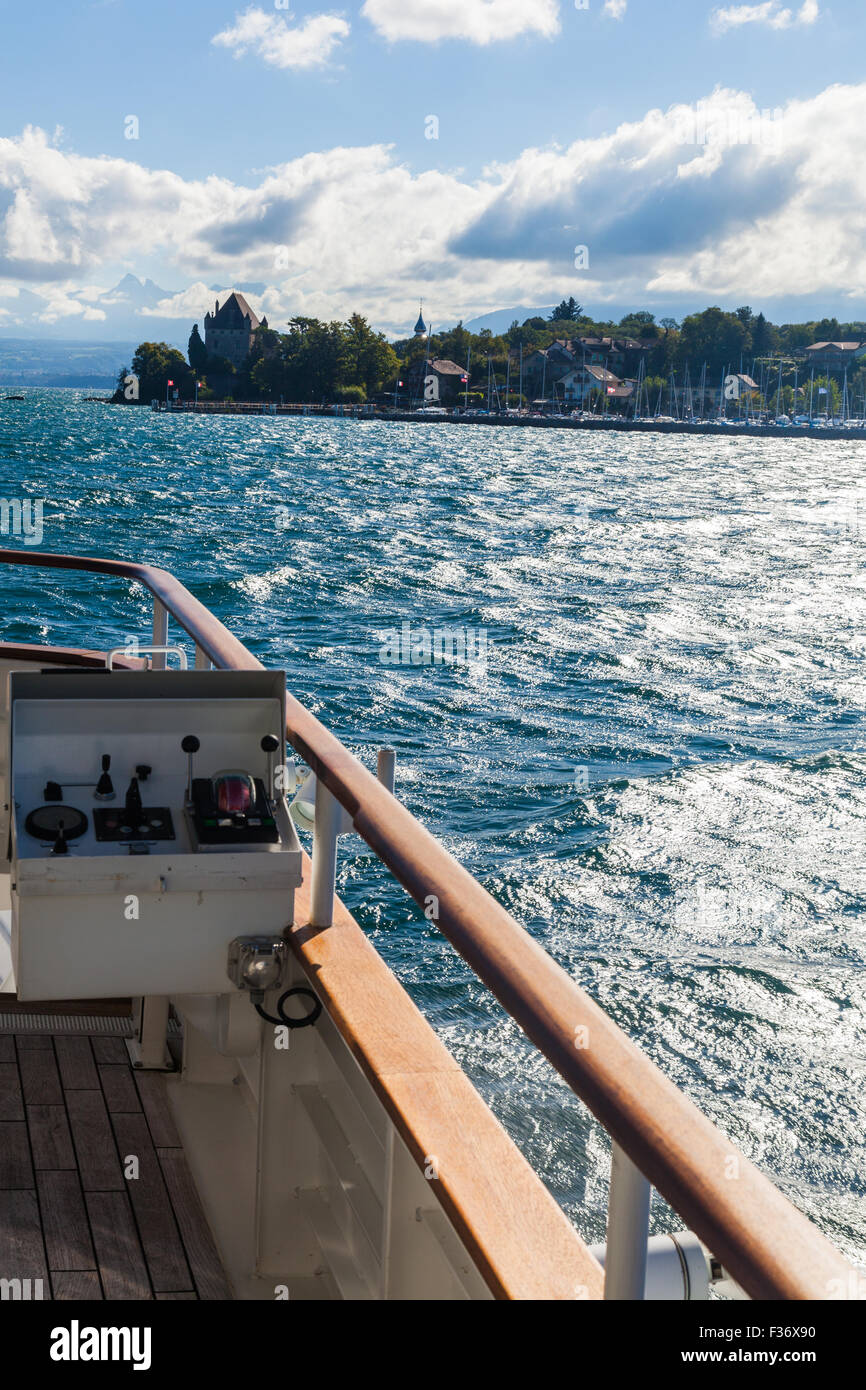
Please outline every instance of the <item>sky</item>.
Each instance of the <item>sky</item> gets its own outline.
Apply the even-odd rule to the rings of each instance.
[[[356,310],[392,336],[411,332],[421,298],[434,327],[513,305],[550,305],[571,294],[597,319],[641,308],[677,317],[710,304],[760,307],[778,322],[814,318],[866,319],[866,5],[863,0],[764,0],[747,4],[692,0],[370,0],[348,5],[228,0],[45,0],[38,6],[0,0],[0,335],[146,337],[174,322],[182,339],[214,300],[213,287],[254,285],[249,301],[278,328],[296,313],[343,319]],[[155,282],[142,293],[114,287],[127,274]]]

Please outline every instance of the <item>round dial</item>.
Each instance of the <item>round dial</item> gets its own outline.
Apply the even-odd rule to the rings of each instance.
[[[28,834],[40,840],[55,840],[62,826],[65,838],[69,840],[79,837],[88,829],[88,819],[84,813],[74,808],[55,803],[51,803],[38,808],[30,813],[25,820],[25,828]]]

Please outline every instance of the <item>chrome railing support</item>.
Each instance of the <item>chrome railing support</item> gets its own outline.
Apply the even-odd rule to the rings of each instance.
[[[163,648],[167,645],[168,623],[168,611],[158,598],[154,598],[153,609],[152,642],[155,648]],[[164,653],[154,651],[152,669],[165,669],[166,662]]]
[[[352,819],[325,785],[321,778],[317,778],[316,783],[313,841],[310,919],[311,925],[325,927],[332,925],[334,900],[336,884],[337,841],[339,836],[352,829]]]
[[[386,746],[378,750],[377,761],[377,776],[380,783],[393,795],[395,790],[396,760],[396,749]]]
[[[643,1300],[645,1292],[651,1185],[620,1147],[613,1141],[612,1148],[606,1250],[604,1296],[605,1300]]]

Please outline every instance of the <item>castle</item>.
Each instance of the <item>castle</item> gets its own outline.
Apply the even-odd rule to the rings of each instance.
[[[242,367],[249,355],[255,331],[260,327],[267,328],[267,318],[259,319],[241,293],[232,292],[221,307],[219,301],[215,301],[215,311],[206,313],[204,320],[205,345],[209,355],[227,358],[236,367]]]

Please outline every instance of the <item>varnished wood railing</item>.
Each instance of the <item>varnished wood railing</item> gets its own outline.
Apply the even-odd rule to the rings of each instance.
[[[438,900],[438,927],[610,1134],[614,1143],[658,1190],[746,1292],[755,1298],[820,1300],[847,1296],[859,1286],[856,1272],[827,1240],[729,1140],[655,1066],[502,907],[314,716],[291,696],[287,697],[287,740],[351,817],[353,826],[422,908],[433,894]],[[222,669],[251,669],[262,665],[170,572],[131,562],[0,549],[0,563],[100,573],[137,580],[155,599],[154,641],[164,641],[167,612],[197,645],[197,666],[205,660]]]

